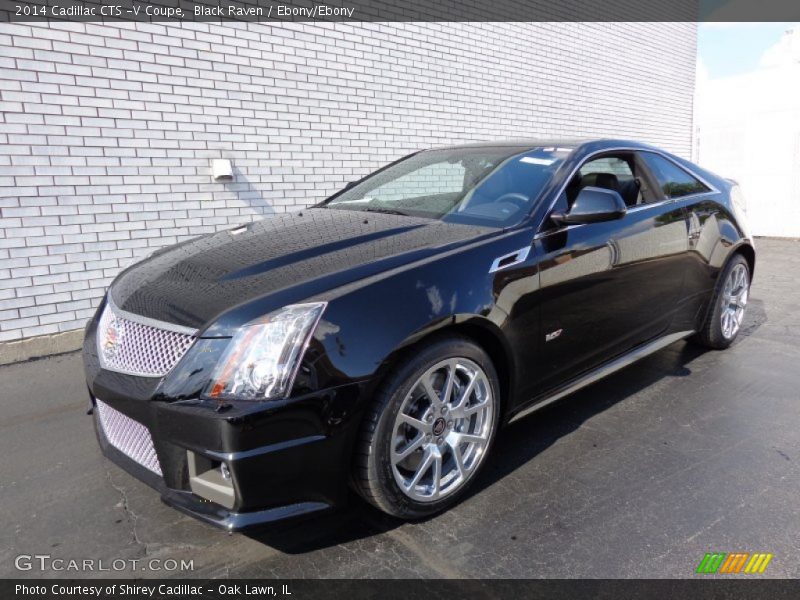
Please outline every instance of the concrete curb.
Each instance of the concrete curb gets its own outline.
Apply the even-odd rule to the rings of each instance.
[[[16,341],[0,343],[0,365],[6,365],[46,356],[73,351],[81,347],[83,339],[83,329],[78,329],[56,334],[37,336]]]

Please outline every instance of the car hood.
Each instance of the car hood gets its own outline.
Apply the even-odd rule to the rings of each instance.
[[[165,249],[122,272],[112,285],[110,293],[117,307],[137,315],[205,331],[205,335],[230,335],[230,322],[224,327],[208,328],[224,313],[258,299],[265,312],[315,296],[342,285],[442,252],[500,231],[496,229],[406,216],[333,209],[316,208],[263,219],[244,226],[200,237]]]

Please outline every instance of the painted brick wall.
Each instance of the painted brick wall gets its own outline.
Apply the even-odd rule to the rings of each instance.
[[[418,148],[457,142],[526,136],[620,136],[649,141],[688,157],[691,145],[696,29],[692,23],[558,23],[258,24],[16,24],[0,23],[0,342],[83,327],[113,276],[133,259],[157,247],[254,218],[307,205],[378,166]],[[210,159],[222,157],[233,160],[236,176],[232,183],[211,182]]]

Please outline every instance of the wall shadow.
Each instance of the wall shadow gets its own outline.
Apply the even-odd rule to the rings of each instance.
[[[272,202],[268,201],[264,196],[264,190],[259,189],[258,185],[251,182],[248,178],[234,162],[233,167],[233,179],[228,181],[217,182],[222,184],[225,193],[233,193],[239,201],[247,205],[252,212],[250,216],[255,220],[273,215],[280,214]]]

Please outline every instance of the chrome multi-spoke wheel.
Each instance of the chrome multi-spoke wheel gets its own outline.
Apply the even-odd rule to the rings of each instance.
[[[441,361],[430,368],[414,383],[405,398],[395,419],[391,442],[391,464],[395,480],[406,495],[419,502],[431,502],[450,495],[463,485],[483,459],[490,436],[495,415],[492,390],[485,372],[474,362],[466,358],[454,358]]]
[[[748,298],[749,288],[749,279],[747,267],[741,263],[735,265],[728,275],[722,289],[721,299],[720,322],[721,332],[725,339],[731,339],[735,337],[741,327]]]
[[[473,482],[488,457],[501,417],[500,383],[493,363],[487,352],[472,340],[457,334],[439,336],[407,353],[382,383],[365,415],[355,459],[353,478],[354,487],[369,502],[389,514],[406,519],[426,517],[455,504]]]
[[[744,255],[737,253],[732,256],[722,271],[715,287],[713,298],[710,303],[710,308],[693,339],[705,347],[719,350],[727,348],[734,342],[740,332],[749,296],[751,273],[751,267]]]

